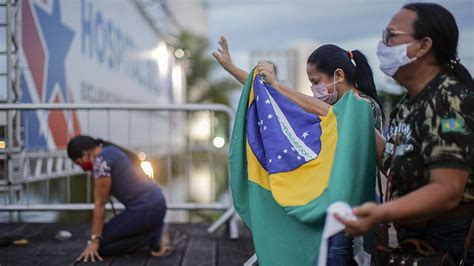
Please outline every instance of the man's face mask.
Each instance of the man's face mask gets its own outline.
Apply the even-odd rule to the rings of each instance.
[[[380,63],[380,68],[383,73],[390,77],[392,77],[397,72],[400,67],[408,64],[416,60],[418,57],[408,58],[407,54],[407,50],[409,46],[413,44],[414,42],[392,46],[387,46],[381,41],[380,41],[377,48],[377,55],[379,59]]]
[[[336,84],[341,82],[336,82],[335,79],[336,77],[334,72],[334,82],[329,84],[322,83],[315,85],[311,85],[311,89],[314,95],[314,97],[322,101],[331,105],[333,105],[337,100],[337,95]],[[333,85],[333,91],[330,95],[329,93],[327,87]]]

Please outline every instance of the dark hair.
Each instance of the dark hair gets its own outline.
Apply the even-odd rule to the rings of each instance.
[[[82,155],[83,151],[91,150],[98,146],[102,146],[104,147],[109,146],[113,146],[119,149],[124,152],[135,165],[139,165],[140,161],[135,153],[131,151],[113,143],[99,139],[95,139],[89,136],[85,135],[79,135],[69,140],[67,147],[67,153],[69,158],[74,161],[79,158],[82,158],[83,154]]]
[[[351,84],[359,90],[372,98],[378,103],[379,107],[381,106],[377,93],[373,77],[372,71],[364,54],[357,50],[351,51],[347,51],[333,44],[329,44],[318,47],[309,57],[307,63],[315,66],[317,70],[331,76],[333,76],[336,69],[343,69],[347,82]]]
[[[414,37],[417,39],[421,39],[425,37],[430,37],[432,41],[432,48],[439,65],[443,68],[444,71],[453,75],[461,82],[468,86],[472,86],[473,84],[471,75],[467,69],[460,63],[457,52],[459,33],[458,27],[452,14],[446,9],[438,4],[430,3],[411,3],[403,6],[404,9],[410,10],[416,12],[417,17],[413,24],[414,32]]]

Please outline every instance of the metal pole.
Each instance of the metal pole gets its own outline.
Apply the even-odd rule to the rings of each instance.
[[[11,28],[10,24],[11,16],[11,1],[7,0],[5,13],[6,21],[6,36],[7,44],[6,48],[7,60],[7,76],[6,74],[7,82],[7,103],[13,103],[12,84],[12,79],[11,75],[12,69],[12,58],[11,51],[12,41],[10,37],[11,35]],[[7,121],[6,128],[7,126],[6,146],[7,150],[5,162],[5,166],[7,170],[6,180],[11,180],[13,170],[11,166],[11,161],[10,157],[11,153],[10,151],[13,146],[13,131],[12,110],[7,110]]]
[[[87,200],[88,203],[91,202],[91,177],[90,172],[87,172],[86,177],[86,190],[87,196],[86,194]]]
[[[45,180],[45,186],[46,202],[49,203],[50,203],[50,179],[46,179],[48,180]]]
[[[128,110],[128,145],[130,148],[131,144],[131,120],[132,122],[131,115],[131,110]]]
[[[244,266],[252,266],[256,264],[257,262],[257,258],[256,253],[254,253],[251,258],[248,259],[244,264]]]
[[[103,104],[98,104],[76,103],[72,104],[68,103],[55,103],[33,104],[16,103],[16,104],[10,103],[12,104],[4,104],[0,105],[0,110],[37,110],[41,109],[46,110],[56,110],[73,109],[82,110],[86,109],[97,110],[105,110],[109,109],[114,110],[129,110],[138,111],[143,110],[150,111],[148,110],[157,111],[218,111],[226,113],[231,119],[233,121],[235,116],[234,112],[230,107],[220,104],[162,104],[158,106],[153,104]]]
[[[29,192],[29,183],[27,183],[25,184],[26,196],[26,204],[29,205],[29,199],[30,201]]]
[[[70,180],[70,176],[68,173],[66,181],[66,195],[67,203],[70,203],[71,201],[71,192],[70,188],[71,184]]]
[[[0,205],[0,211],[73,211],[94,210],[94,203],[80,203],[62,204],[52,203],[50,204],[41,204],[21,205],[17,204],[7,205],[4,206]],[[226,205],[217,203],[206,204],[194,203],[171,203],[166,207],[170,210],[206,210],[225,211],[227,207]],[[114,202],[114,206],[117,210],[121,210],[125,209],[125,206],[119,202]],[[106,208],[111,208],[110,204],[106,204]]]
[[[20,88],[20,80],[21,71],[19,65],[20,60],[19,49],[20,42],[19,41],[20,31],[21,33],[20,26],[20,7],[21,5],[18,0],[14,0],[13,3],[14,7],[13,14],[13,18],[14,32],[11,37],[14,45],[15,60],[12,62],[13,66],[13,71],[15,80],[14,81],[14,85],[12,85],[12,88],[15,92],[16,97],[15,101],[18,102],[22,96],[22,92]],[[21,112],[17,112],[15,117],[16,122],[15,124],[16,128],[15,132],[16,142],[19,147],[23,147],[23,141],[21,133],[21,118],[22,120]]]
[[[12,79],[13,62],[12,53],[11,11],[12,8],[10,0],[6,0],[6,21],[7,58],[7,103],[13,103],[14,99]],[[9,110],[7,113],[7,137],[6,148],[8,149],[6,158],[5,162],[5,166],[8,170],[7,169],[8,180],[12,180],[14,172],[12,167],[11,150],[14,146],[14,134],[13,111]],[[9,195],[12,203],[15,200],[13,191],[10,191]],[[12,221],[18,221],[16,213],[11,213]]]
[[[111,138],[111,126],[110,111],[112,110],[108,109],[107,110],[107,140],[110,140]]]
[[[144,149],[147,149],[146,153],[148,154],[147,157],[153,158],[152,153],[153,155],[154,147],[153,143],[152,122],[152,111],[148,111],[148,147],[144,147]]]
[[[67,173],[66,180],[66,202],[69,203],[71,202],[71,198],[70,193],[71,193],[70,188],[70,173],[69,169],[66,169],[67,162],[65,160],[65,169]],[[69,109],[68,111],[69,115],[69,118],[74,121],[74,118],[73,110]],[[73,132],[74,130],[74,122],[73,123]],[[69,136],[68,138],[68,142],[70,140]],[[73,134],[75,133],[74,131]]]
[[[171,128],[171,114],[172,113],[168,112],[168,119],[167,140],[167,174],[166,178],[167,182],[167,196],[170,200],[173,194],[171,191],[172,187],[173,189],[172,182],[172,160],[171,156],[172,152],[172,147],[171,143],[172,139]]]
[[[210,169],[210,175],[211,197],[211,201],[215,201],[216,196],[215,183],[215,170],[213,156],[214,144],[213,146],[214,128],[214,122],[215,114],[213,111],[209,112],[210,120],[210,146],[208,142],[208,158]]]
[[[233,207],[233,206],[229,208],[228,208],[226,212],[215,222],[207,229],[208,233],[214,233],[220,226],[224,224],[229,220],[235,215],[235,211]]]
[[[87,111],[87,133],[89,134],[91,133],[90,120],[90,109],[86,109]]]
[[[192,150],[191,145],[193,145],[191,138],[190,140],[190,136],[189,117],[189,112],[186,112],[186,145],[187,149],[186,168],[186,186],[187,197],[189,197],[185,200],[189,200],[190,196],[191,181],[192,175],[191,177],[192,165],[192,159],[193,161]],[[188,214],[188,221],[190,221],[190,218]]]

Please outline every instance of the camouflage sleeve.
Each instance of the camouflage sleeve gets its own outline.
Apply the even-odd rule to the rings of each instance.
[[[419,134],[424,137],[421,145],[423,158],[426,166],[430,168],[440,168],[440,167],[465,169],[470,172],[473,164],[474,130],[473,132],[474,118],[474,97],[467,89],[453,88],[449,88],[437,94],[432,101],[432,104],[427,107],[425,111],[426,118],[419,128]]]
[[[383,126],[383,118],[381,109],[377,103],[375,102],[374,101],[372,108],[374,119],[375,128],[376,128],[380,133]]]
[[[382,113],[381,109],[376,101],[372,99],[372,98],[368,96],[362,95],[361,98],[370,105],[371,108],[373,113],[374,125],[376,129],[380,132],[382,128]]]

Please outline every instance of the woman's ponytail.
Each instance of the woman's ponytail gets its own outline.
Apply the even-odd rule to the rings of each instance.
[[[378,104],[380,108],[382,106],[378,97],[372,71],[370,66],[365,56],[358,50],[355,50],[350,52],[352,56],[351,60],[353,60],[355,64],[355,84],[356,88],[360,90],[360,91],[374,99]]]
[[[107,141],[105,141],[101,139],[97,139],[98,143],[99,141],[101,146],[102,144],[102,147],[113,146],[119,149],[126,154],[128,158],[132,161],[132,163],[136,165],[136,166],[140,166],[140,161],[136,153],[114,143]]]
[[[354,85],[358,90],[374,99],[381,108],[379,99],[378,99],[372,71],[365,56],[359,50],[349,51],[345,50],[333,44],[328,44],[318,47],[309,57],[307,63],[315,66],[317,70],[332,77],[337,69],[342,69],[344,72],[348,83]]]

